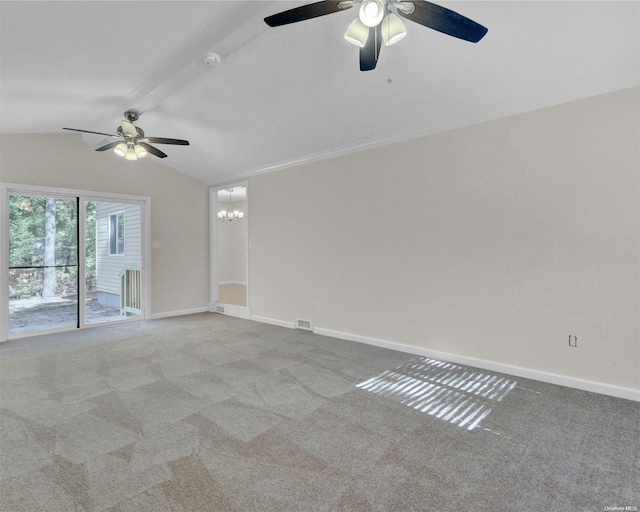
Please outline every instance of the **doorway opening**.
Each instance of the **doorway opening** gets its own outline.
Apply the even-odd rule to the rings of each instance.
[[[249,219],[247,183],[240,183],[211,190],[211,273],[212,277],[211,290],[212,311],[242,318],[250,318],[249,299],[249,242],[248,227]]]

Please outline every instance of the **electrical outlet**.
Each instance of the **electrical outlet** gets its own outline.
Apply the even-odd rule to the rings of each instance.
[[[569,339],[568,341],[569,347],[576,348],[577,348],[578,339],[577,336],[569,335]]]
[[[321,310],[321,305],[320,301],[315,301],[315,310],[316,312],[320,312]]]

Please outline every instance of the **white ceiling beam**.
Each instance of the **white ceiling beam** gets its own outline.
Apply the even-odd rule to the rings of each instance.
[[[168,60],[165,66],[147,80],[137,86],[115,105],[113,114],[95,120],[90,129],[96,131],[103,131],[105,126],[117,125],[126,110],[133,110],[141,114],[153,108],[166,98],[174,93],[201,73],[216,66],[205,61],[207,54],[214,52],[223,59],[236,51],[269,28],[263,21],[263,14],[275,1],[242,1],[218,20],[199,33],[190,43]],[[97,136],[87,135],[82,138],[87,141],[95,141]]]

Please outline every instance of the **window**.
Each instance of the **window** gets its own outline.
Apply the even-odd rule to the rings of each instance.
[[[124,255],[125,251],[125,212],[120,212],[109,215],[109,255]]]

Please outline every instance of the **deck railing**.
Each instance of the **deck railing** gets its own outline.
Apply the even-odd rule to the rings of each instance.
[[[132,314],[137,315],[141,315],[141,272],[139,266],[133,265],[125,265],[121,271],[120,276],[121,285],[120,302],[120,314],[125,315]]]

